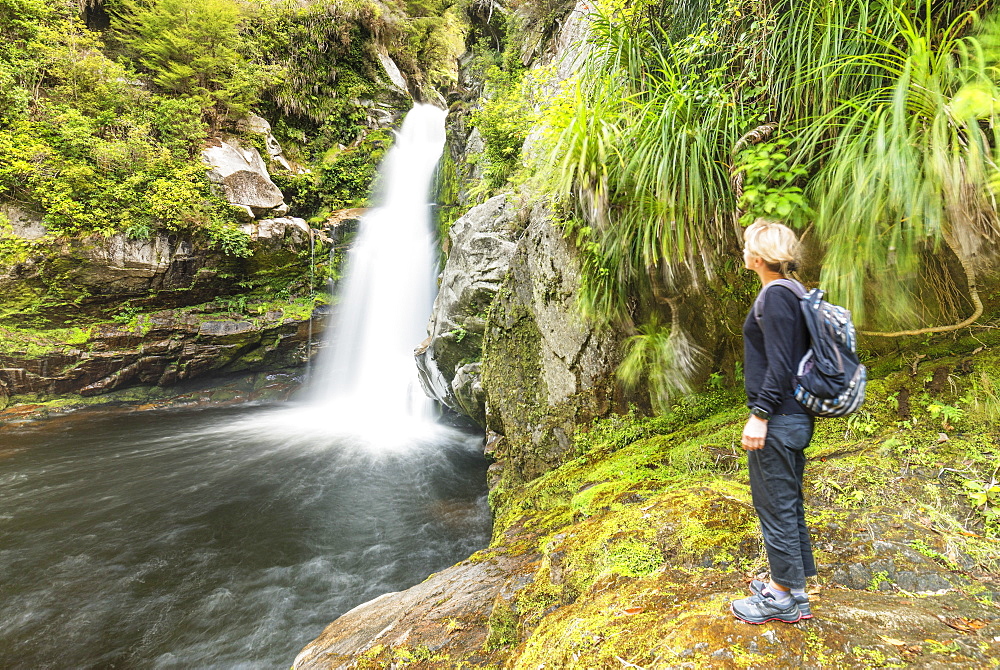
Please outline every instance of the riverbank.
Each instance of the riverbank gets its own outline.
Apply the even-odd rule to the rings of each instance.
[[[304,380],[304,369],[287,369],[202,380],[167,388],[156,386],[136,386],[95,396],[68,394],[54,399],[43,396],[19,396],[12,398],[9,405],[0,410],[0,427],[66,415],[85,410],[116,412],[134,412],[187,407],[222,407],[253,403],[273,403],[288,400],[301,386]]]
[[[738,624],[728,612],[728,602],[745,594],[748,580],[766,568],[738,435],[745,417],[738,394],[719,389],[692,396],[658,419],[629,416],[598,420],[575,439],[576,458],[520,487],[496,488],[490,494],[496,517],[491,546],[410,590],[365,603],[334,623],[298,657],[294,668],[457,667],[775,667],[994,667],[1000,657],[1000,540],[996,514],[999,502],[992,480],[1000,463],[998,344],[996,336],[980,333],[914,351],[907,348],[874,361],[868,401],[856,416],[818,421],[806,477],[806,506],[821,575],[810,586],[816,618],[794,626]]]

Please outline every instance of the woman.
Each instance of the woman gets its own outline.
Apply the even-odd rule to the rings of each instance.
[[[806,578],[817,575],[804,517],[802,483],[806,449],[813,433],[813,419],[793,397],[796,366],[809,347],[810,340],[797,291],[786,281],[776,282],[795,270],[798,245],[795,234],[783,224],[759,218],[744,231],[744,257],[746,268],[756,272],[762,283],[762,288],[743,326],[745,385],[750,413],[742,434],[742,447],[747,451],[753,504],[760,522],[770,569],[770,582],[753,580],[750,585],[753,596],[731,602],[731,610],[739,620],[759,624],[774,620],[792,623],[812,616],[805,588]],[[763,309],[754,309],[760,301]]]

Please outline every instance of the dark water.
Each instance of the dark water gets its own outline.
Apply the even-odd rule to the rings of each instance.
[[[0,430],[0,668],[288,668],[299,650],[338,615],[384,592],[404,589],[487,544],[490,522],[485,499],[485,463],[478,451],[479,437],[440,431],[381,447],[326,433],[312,418],[282,408],[247,407],[231,409],[79,414]]]

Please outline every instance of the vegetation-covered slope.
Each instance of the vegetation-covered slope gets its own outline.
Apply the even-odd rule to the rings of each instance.
[[[865,331],[916,332],[966,325],[994,312],[991,286],[995,279],[998,221],[995,196],[998,173],[996,3],[963,1],[765,2],[742,0],[696,3],[679,0],[662,3],[579,3],[572,11],[589,15],[589,30],[582,44],[565,55],[579,66],[525,69],[519,56],[531,40],[511,32],[500,71],[487,81],[487,96],[476,118],[485,141],[486,177],[551,205],[583,258],[581,304],[590,319],[634,334],[620,377],[624,383],[652,390],[652,402],[664,408],[692,377],[701,382],[719,366],[718,351],[702,337],[703,314],[716,321],[734,295],[726,265],[739,258],[739,228],[758,216],[780,217],[803,234],[807,250],[804,279],[821,284],[833,301],[849,306]]]
[[[210,195],[197,154],[211,131],[240,132],[239,122],[251,109],[273,120],[278,137],[304,166],[319,162],[328,169],[287,186],[293,190],[318,190],[318,202],[297,212],[311,217],[323,203],[333,207],[363,204],[371,180],[372,156],[353,163],[336,160],[339,145],[351,145],[373,126],[370,109],[392,84],[377,54],[392,53],[418,92],[452,84],[457,74],[455,59],[464,49],[465,22],[443,2],[430,7],[328,0],[306,3],[218,0],[93,3],[86,16],[103,30],[88,29],[75,1],[6,0],[0,8],[0,80],[4,81],[0,141],[0,184],[5,198],[40,212],[52,233],[125,232],[142,238],[155,230],[202,232],[231,252],[240,249],[228,215]],[[351,192],[327,196],[339,180],[348,180]],[[364,174],[344,174],[364,168]]]

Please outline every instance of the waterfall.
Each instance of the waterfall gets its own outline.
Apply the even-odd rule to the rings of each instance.
[[[315,368],[310,402],[323,408],[338,426],[346,430],[356,427],[367,434],[374,427],[386,429],[428,420],[433,406],[420,387],[412,350],[426,337],[425,326],[434,299],[436,260],[429,197],[433,175],[444,146],[444,110],[428,105],[417,105],[408,113],[393,145],[381,165],[379,204],[362,216],[358,237],[349,254],[343,286],[335,310],[335,321],[327,331],[325,345]]]
[[[426,323],[433,305],[437,260],[432,225],[430,193],[434,172],[444,146],[446,111],[429,105],[416,105],[407,115],[379,170],[377,205],[361,218],[357,238],[348,255],[344,276],[324,342],[302,398],[274,411],[265,411],[219,430],[268,438],[315,449],[348,444],[373,448],[378,451],[412,450],[420,445],[439,444],[460,438],[457,433],[433,421],[433,404],[421,389],[413,349],[426,338]]]

